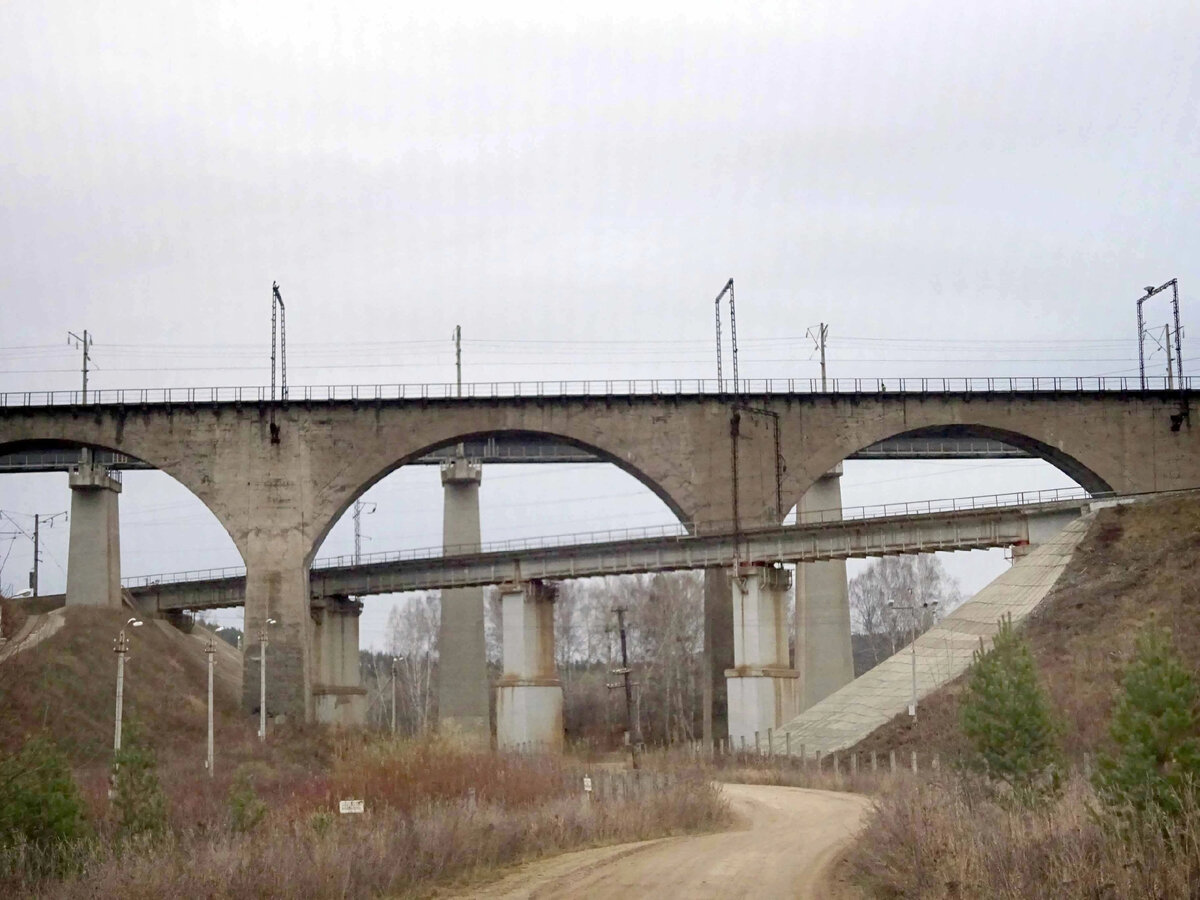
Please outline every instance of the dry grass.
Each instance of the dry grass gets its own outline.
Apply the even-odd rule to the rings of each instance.
[[[138,719],[158,759],[158,773],[167,798],[169,825],[165,841],[152,847],[116,843],[108,798],[115,669],[111,642],[128,616],[123,610],[70,609],[60,633],[0,666],[0,751],[17,749],[28,735],[46,733],[67,754],[84,797],[96,838],[74,849],[75,873],[60,882],[39,877],[35,860],[18,848],[0,849],[0,886],[15,896],[356,897],[430,893],[434,885],[473,878],[530,857],[578,847],[725,827],[730,821],[728,807],[704,775],[693,767],[673,772],[670,784],[659,782],[585,803],[582,793],[583,764],[562,758],[499,755],[472,751],[445,740],[397,741],[359,733],[337,733],[318,727],[280,727],[261,745],[235,694],[218,680],[216,702],[217,768],[211,779],[204,768],[206,671],[203,653],[152,625],[130,631],[131,659],[126,671],[125,716]],[[234,779],[249,780],[267,814],[251,833],[237,832],[229,798]],[[364,798],[368,812],[362,816],[339,816],[338,800]]]
[[[1059,798],[1038,809],[1011,808],[994,802],[976,783],[954,779],[900,779],[876,800],[876,811],[848,859],[850,875],[870,896],[938,898],[1045,898],[1196,897],[1200,892],[1200,810],[1190,808],[1184,821],[1168,828],[1155,823],[1121,839],[1094,812],[1097,801],[1085,780],[1076,777]]]
[[[64,881],[39,880],[19,859],[0,860],[0,887],[47,896],[354,897],[427,894],[438,884],[469,880],[532,857],[585,846],[721,828],[729,824],[729,810],[716,789],[699,770],[675,771],[668,784],[660,780],[641,791],[597,801],[582,797],[582,768],[560,758],[500,755],[468,751],[444,741],[374,741],[359,737],[335,741],[327,771],[297,778],[260,761],[244,767],[268,809],[265,820],[249,834],[233,829],[227,795],[230,777],[211,782],[203,773],[176,771],[166,785],[173,825],[165,842],[154,846],[121,846],[113,841],[102,785],[90,785],[89,799],[97,809],[98,840],[79,848],[76,873]],[[368,812],[361,816],[338,815],[337,800],[364,798]]]
[[[1040,676],[1061,721],[1064,750],[1076,760],[1106,746],[1108,723],[1122,672],[1132,655],[1134,641],[1140,629],[1152,622],[1169,627],[1183,659],[1200,659],[1200,501],[1184,497],[1101,510],[1054,590],[1022,627],[1033,648]],[[960,678],[922,701],[919,721],[901,714],[858,744],[856,750],[939,751],[946,760],[959,756],[966,747],[959,723],[959,698],[966,678]]]

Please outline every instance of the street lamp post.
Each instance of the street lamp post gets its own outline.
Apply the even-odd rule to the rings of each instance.
[[[205,649],[208,660],[208,685],[207,708],[207,752],[206,765],[210,778],[214,777],[214,724],[213,701],[215,653],[216,649],[214,638],[210,636]]]
[[[265,742],[266,732],[266,665],[268,641],[268,626],[278,623],[272,618],[268,618],[259,631],[260,651],[260,709],[259,738],[260,742]]]
[[[911,701],[909,707],[909,714],[915,722],[917,711],[917,661],[915,645],[917,637],[917,625],[915,616],[911,618],[912,632],[912,638],[910,646],[911,654]],[[887,605],[890,609],[914,612],[921,610],[926,610],[937,606],[937,600],[923,602],[920,606],[913,605],[909,606],[899,606],[890,600]]]
[[[117,655],[117,677],[115,702],[114,747],[114,755],[121,751],[123,706],[124,676],[124,669],[128,651],[128,642],[125,628],[130,627],[139,627],[144,623],[135,617],[130,617],[120,631],[114,643],[114,651]]]

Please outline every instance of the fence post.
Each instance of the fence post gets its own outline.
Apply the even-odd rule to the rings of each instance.
[[[769,728],[767,730],[767,754],[768,758],[773,758],[773,729]]]
[[[800,745],[800,762],[802,770],[807,768],[807,762],[806,745],[802,742]]]
[[[819,773],[821,769],[822,757],[822,752],[818,749],[815,754],[815,768]]]
[[[856,776],[858,767],[857,762],[858,756],[857,751],[851,755],[850,760],[850,770],[852,776]]]
[[[932,759],[932,770],[936,772],[940,771],[940,755],[938,752],[934,752]]]
[[[871,770],[874,774],[877,770],[877,756],[876,751],[872,750],[870,755],[871,765]]]
[[[785,732],[785,744],[786,754],[789,758],[792,756],[791,747],[791,732]]]
[[[918,769],[918,764],[917,751],[914,749],[911,753],[911,767],[913,774],[917,773]]]
[[[760,734],[758,730],[754,731],[754,747],[756,755],[760,755],[761,751],[760,746]]]
[[[897,769],[896,755],[894,750],[889,751],[890,763],[890,768],[891,774],[895,774]]]
[[[840,777],[840,765],[839,756],[835,753],[833,756],[833,771],[834,775]]]

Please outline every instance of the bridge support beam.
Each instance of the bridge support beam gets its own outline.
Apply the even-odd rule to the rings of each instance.
[[[92,463],[89,452],[84,450],[84,459],[68,473],[72,497],[71,508],[66,596],[65,601],[67,606],[102,606],[119,608],[121,604],[119,520],[119,496],[122,489],[121,482],[105,467]]]
[[[503,650],[503,675],[497,683],[497,745],[500,750],[514,749],[527,745],[552,752],[563,750],[563,691],[555,667],[554,628],[554,602],[557,592],[555,586],[536,581],[501,585]]]
[[[839,559],[796,564],[795,593],[795,667],[800,672],[799,711],[807,709],[853,680],[854,675],[846,561]],[[797,513],[798,523],[840,520],[842,505],[840,486],[842,469],[841,464],[820,479],[802,496]]]
[[[362,611],[362,601],[339,597],[330,597],[312,601],[311,613],[314,624],[313,657],[315,679],[312,689],[315,718],[319,723],[353,727],[365,727],[367,718],[367,692],[361,683],[359,651],[359,621]]]
[[[441,614],[438,643],[439,655],[439,727],[442,732],[459,735],[470,743],[486,747],[490,745],[490,724],[483,588],[445,588],[441,593]],[[459,456],[442,464],[441,475],[444,493],[443,544],[445,553],[462,553],[479,549],[481,538],[479,499],[482,465]]]
[[[756,732],[765,740],[767,729],[780,726],[797,714],[796,697],[799,673],[788,666],[786,597],[791,575],[786,568],[747,566],[734,573],[732,580],[734,667],[726,671],[728,698],[729,737],[734,747],[752,743]]]
[[[705,569],[704,582],[704,620],[703,681],[703,738],[706,746],[711,748],[729,736],[726,671],[734,666],[733,632],[734,628],[731,569],[714,565]]]

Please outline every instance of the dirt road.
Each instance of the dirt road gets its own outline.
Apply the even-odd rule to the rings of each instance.
[[[571,853],[528,865],[492,885],[478,887],[463,896],[487,898],[627,898],[646,896],[700,898],[830,898],[832,886],[827,880],[833,862],[863,822],[869,801],[858,795],[772,786],[726,785],[722,788],[743,825],[741,829],[709,835],[663,839]]]

